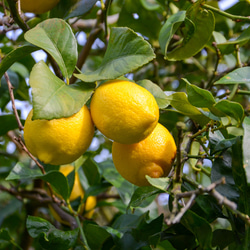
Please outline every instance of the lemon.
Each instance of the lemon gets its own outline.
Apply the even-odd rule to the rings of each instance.
[[[60,0],[20,0],[21,5],[21,9],[26,12],[31,12],[37,14],[41,14],[46,12],[50,10],[56,6]]]
[[[90,110],[93,121],[100,132],[108,138],[120,143],[129,144],[138,142],[146,138],[153,130],[158,122],[159,116],[159,108],[153,95],[149,91],[133,82],[122,80],[112,80],[100,85],[95,91],[91,99]]]
[[[47,164],[58,165],[62,165],[70,163],[79,158],[88,148],[92,140],[94,133],[94,126],[88,109],[85,104],[80,111],[70,117],[50,120],[32,120],[33,110],[31,110],[25,122],[24,129],[24,138],[27,149],[36,157],[41,161]]]
[[[125,179],[134,184],[138,186],[145,186],[149,185],[145,175],[155,178],[164,177],[168,175],[171,169],[172,164],[176,154],[176,145],[174,140],[171,134],[165,127],[158,123],[156,127],[153,131],[147,138],[143,140],[138,143],[132,144],[124,144],[113,142],[112,151],[112,155],[114,164],[117,170]]]

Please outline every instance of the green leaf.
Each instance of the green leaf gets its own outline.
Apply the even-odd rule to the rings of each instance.
[[[209,108],[215,104],[215,101],[213,96],[210,91],[203,89],[200,88],[196,86],[185,81],[187,83],[186,86],[188,98],[189,102],[193,105],[200,108]]]
[[[156,11],[151,11],[146,7],[150,6],[145,4],[146,0],[133,1],[135,0],[127,0],[118,3],[117,1],[117,5],[122,9],[119,12],[119,18],[116,24],[119,27],[127,27],[135,31],[136,33],[141,34],[149,40],[152,41],[156,41],[161,27],[161,21]],[[148,2],[152,3],[152,1],[146,1]]]
[[[129,28],[121,27],[116,27],[111,29],[111,32],[108,46],[102,62],[98,69],[93,72],[83,72],[83,74],[75,74],[76,77],[85,82],[93,82],[99,80],[115,79],[140,67],[152,60],[152,59],[156,57],[149,43],[142,38]]]
[[[86,223],[84,222],[83,228],[88,244],[91,249],[104,249],[103,246],[107,240],[111,239],[112,237],[110,233],[106,231],[106,229],[95,224],[94,224],[87,222]]]
[[[157,188],[165,192],[167,187],[168,187],[170,180],[168,177],[156,178],[151,178],[151,177],[147,175],[145,176],[149,183],[156,188]]]
[[[48,182],[52,185],[55,190],[57,194],[61,195],[66,201],[69,196],[69,187],[67,179],[61,172],[54,170],[51,171],[43,175],[38,167],[32,169],[26,166],[22,163],[18,162],[6,178],[6,180],[12,180],[33,179],[43,179],[43,180]]]
[[[212,248],[211,246],[212,236],[212,230],[210,224],[203,218],[199,216],[190,210],[188,210],[184,215],[181,220],[181,224],[183,225],[195,235],[199,243],[200,250],[201,249],[208,250]]]
[[[62,196],[64,200],[67,200],[69,197],[70,196],[70,192],[68,183],[67,179],[61,172],[57,171],[51,171],[40,177],[38,178],[42,179],[47,182],[50,183],[55,190],[56,193]]]
[[[82,107],[88,100],[93,92],[95,85],[91,83],[85,84],[75,84],[67,85],[61,80],[53,74],[46,64],[42,61],[39,61],[33,68],[30,75],[30,80],[29,82],[32,88],[33,102],[33,107],[34,111],[33,115],[33,119],[45,119],[49,120],[64,117],[68,117],[79,111]]]
[[[244,110],[242,106],[242,105],[237,102],[233,102],[228,100],[221,100],[218,102],[213,106],[216,109],[212,109],[210,110],[214,113],[215,110],[217,110],[220,112],[222,112],[222,114],[216,112],[216,115],[221,116],[228,116],[232,117],[237,121],[240,123],[242,120],[244,116]]]
[[[41,218],[32,216],[28,216],[26,223],[27,228],[28,232],[32,238],[38,238],[40,244],[44,249],[51,250],[58,249],[63,250],[67,250],[75,245],[77,240],[79,228],[72,230],[63,231],[55,228],[52,224],[45,220]]]
[[[224,76],[219,80],[214,83],[215,85],[220,84],[250,84],[250,67],[248,66],[249,67],[244,67],[236,69],[233,71],[229,73]]]
[[[110,183],[115,187],[117,188],[117,190],[123,201],[125,203],[129,200],[134,190],[134,185],[124,179],[117,171],[112,161],[108,160],[98,164],[98,167],[101,169],[103,177]]]
[[[53,18],[55,19],[48,19],[40,23],[32,29],[26,32],[24,36],[27,41],[43,49],[51,55],[57,63],[61,70],[68,83],[68,81],[74,71],[78,56],[76,39],[70,27],[66,22],[61,19]]]
[[[128,207],[139,207],[146,199],[155,195],[161,192],[159,189],[151,186],[148,186],[144,187],[138,187],[134,192],[132,196],[129,204]]]
[[[243,140],[243,157],[245,173],[246,173],[247,183],[250,184],[250,150],[249,152],[250,144],[250,139],[249,141],[250,135],[250,117],[245,117],[245,118],[243,122],[244,133]]]
[[[14,167],[6,178],[6,180],[14,180],[25,179],[29,179],[36,178],[42,176],[41,170],[38,168],[34,168],[32,169],[27,167],[27,166],[20,162],[18,162]]]
[[[207,10],[200,8],[200,1],[198,1],[190,7],[187,11],[186,15],[189,21],[186,22],[186,26],[184,30],[184,38],[180,45],[179,45],[168,53],[168,48],[165,48],[165,59],[175,61],[178,60],[183,60],[192,56],[196,54],[205,47],[206,43],[210,40],[215,25],[215,21],[213,13],[209,10]]]
[[[40,49],[40,48],[34,46],[28,45],[24,45],[13,50],[5,56],[2,60],[0,64],[0,80],[4,74],[13,64],[19,60],[24,58],[31,53]]]
[[[90,158],[89,158],[83,163],[82,167],[85,175],[86,176],[90,186],[100,183],[101,179],[100,173],[99,173],[97,164]]]
[[[147,89],[155,98],[160,109],[166,108],[169,104],[169,102],[166,95],[160,87],[152,82],[152,81],[145,79],[137,82],[137,84]]]
[[[13,130],[17,128],[18,128],[17,120],[16,119],[14,115],[1,115],[0,118],[0,125],[1,123],[0,130],[0,136],[1,136],[5,135],[8,131]],[[20,120],[23,122],[24,124],[24,120]]]
[[[195,106],[191,105],[189,101],[188,100],[186,93],[182,92],[176,92],[169,96],[167,96],[167,100],[169,101],[171,106],[184,115],[188,116],[196,121],[203,126],[204,125],[208,122],[209,122],[209,119],[200,112]]]
[[[65,16],[64,19],[67,19],[84,15],[86,13],[89,11],[90,11],[97,1],[98,0],[79,0],[72,6]]]
[[[6,229],[2,228],[1,230],[0,228],[0,242],[3,241],[9,242],[15,249],[19,249],[22,250],[22,248],[15,242],[15,238],[14,240]]]
[[[228,245],[234,241],[234,239],[235,235],[233,231],[228,230],[224,229],[216,229],[213,233],[212,246],[215,247],[220,247],[220,249],[225,249]]]
[[[235,45],[237,44],[241,46],[242,46],[248,42],[249,42],[250,38],[250,27],[249,27],[243,31],[237,39],[231,41],[227,41],[222,43],[218,43],[217,45],[219,49],[222,54],[228,54],[233,53],[235,49]]]
[[[237,201],[239,197],[238,189],[235,184],[234,177],[233,179],[232,164],[232,152],[231,148],[229,148],[221,154],[222,158],[216,158],[213,163],[211,173],[211,182],[214,182],[219,180],[223,177],[225,177],[227,183],[223,185],[220,185],[215,189],[219,192],[224,196],[225,196],[229,199],[235,201]],[[209,135],[210,147],[212,151],[219,142],[224,138],[220,131],[215,131],[214,133]]]
[[[185,19],[186,15],[186,11],[178,11],[178,12],[170,16],[165,23],[161,29],[159,35],[159,41],[162,52],[164,55],[167,54],[167,51],[169,43],[172,37],[175,33],[181,24]]]
[[[214,150],[210,153],[213,154],[214,154],[220,151],[226,150],[227,149],[233,146],[236,142],[236,136],[235,138],[225,139],[222,140],[218,142],[218,143],[214,148]]]

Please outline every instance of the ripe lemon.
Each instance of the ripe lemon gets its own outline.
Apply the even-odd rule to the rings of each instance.
[[[90,108],[92,118],[94,123],[100,132],[110,139],[120,143],[129,144],[138,142],[146,138],[153,130],[158,122],[159,116],[159,108],[153,95],[149,91],[133,82],[122,80],[112,80],[106,82],[98,87],[95,91],[91,101]]]
[[[171,169],[172,164],[176,154],[176,147],[175,142],[171,134],[165,127],[158,123],[156,127],[153,131],[147,138],[143,140],[138,143],[128,145],[115,142],[113,142],[112,151],[112,155],[114,164],[117,170],[125,179],[134,184],[138,186],[145,186],[149,185],[145,175],[155,178],[164,177],[168,175]]]
[[[33,155],[46,164],[59,165],[69,164],[79,158],[88,148],[92,140],[94,133],[94,126],[88,109],[85,104],[80,111],[70,117],[50,120],[32,120],[33,110],[31,110],[25,122],[24,129],[24,138],[26,146]]]
[[[46,12],[50,10],[56,6],[60,0],[20,0],[21,5],[21,9],[26,12],[31,12],[37,14],[41,14]]]

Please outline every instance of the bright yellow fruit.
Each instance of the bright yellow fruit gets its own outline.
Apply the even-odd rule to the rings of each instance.
[[[138,186],[148,186],[149,184],[145,176],[146,175],[155,178],[164,177],[168,175],[171,169],[172,164],[176,154],[176,145],[174,140],[171,134],[165,127],[158,123],[156,127],[152,133],[148,137],[142,141],[138,143],[128,145],[115,142],[113,142],[112,151],[112,155],[114,164],[117,170],[125,179],[134,184]]]
[[[88,109],[85,104],[80,111],[70,117],[50,120],[32,120],[33,110],[29,113],[24,126],[24,138],[26,146],[33,155],[46,164],[59,165],[69,164],[79,158],[88,148],[92,140],[94,133],[94,126]]]
[[[41,14],[46,12],[50,10],[56,6],[59,2],[61,0],[20,0],[21,4],[21,9],[26,12],[31,12],[37,14]]]
[[[99,130],[107,137],[110,139],[120,143],[129,144],[138,142],[146,138],[153,130],[158,122],[159,116],[159,108],[153,95],[149,91],[133,82],[121,80],[112,80],[104,83],[97,88],[92,98],[90,106],[91,115],[94,123]]]

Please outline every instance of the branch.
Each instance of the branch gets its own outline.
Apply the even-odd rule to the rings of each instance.
[[[102,28],[100,27],[95,27],[90,33],[85,45],[84,46],[82,50],[79,55],[77,63],[76,68],[81,69],[87,58],[90,52],[92,46],[98,35],[102,30]],[[72,84],[76,81],[76,77],[73,75],[70,80],[70,84]],[[74,73],[77,73],[77,70],[75,70]]]
[[[204,4],[200,5],[205,9],[211,10],[212,11],[216,13],[232,20],[236,22],[242,22],[242,21],[246,22],[250,22],[250,16],[243,16],[233,15],[223,11],[210,5]]]
[[[29,30],[29,26],[27,24],[22,18],[20,14],[20,10],[19,10],[18,6],[20,6],[20,0],[7,0],[10,10],[12,16],[15,21],[18,25],[23,31],[23,32],[27,32],[25,31]]]
[[[14,88],[10,81],[9,77],[6,71],[4,74],[4,78],[5,77],[7,83],[10,96],[10,97],[12,104],[12,108],[16,119],[18,124],[19,130],[21,131],[23,130],[23,126],[21,122],[16,108],[15,105],[14,95],[13,90]]]
[[[190,197],[186,205],[178,212],[174,211],[174,209],[169,219],[166,219],[166,223],[169,225],[177,223],[179,223],[181,219],[187,210],[191,208],[191,207],[194,203],[195,199],[198,195],[204,194],[206,193],[214,197],[217,201],[219,205],[223,205],[227,208],[234,214],[238,216],[249,225],[250,225],[250,219],[248,215],[244,214],[237,210],[237,204],[231,201],[224,196],[219,193],[215,188],[219,185],[222,185],[226,183],[226,181],[224,177],[217,181],[211,184],[206,188],[197,183],[185,176],[183,176],[183,179],[188,182],[197,187],[197,189],[196,190],[180,193],[176,193],[175,195],[174,202],[177,204],[174,207],[178,206],[178,202],[181,198],[185,198]]]

